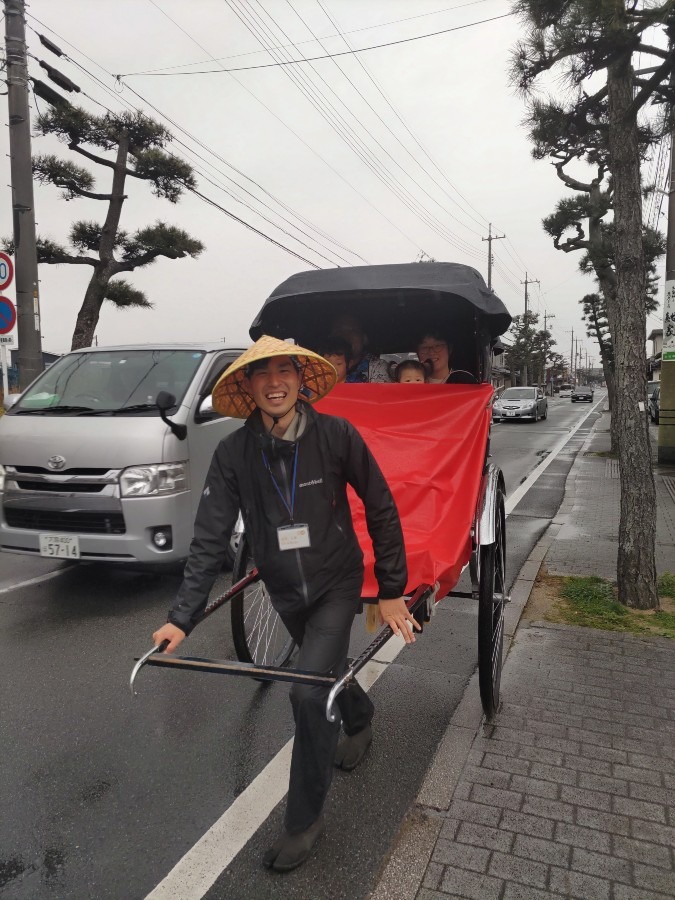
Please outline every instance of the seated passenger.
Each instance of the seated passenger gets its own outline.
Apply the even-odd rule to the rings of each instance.
[[[427,380],[425,366],[418,360],[411,359],[400,362],[397,366],[395,372],[395,380],[399,383],[425,383]]]
[[[452,351],[452,346],[441,332],[434,329],[430,329],[422,334],[416,342],[416,351],[427,372],[427,382],[433,384],[442,384],[447,382],[451,373],[450,362]]]
[[[349,343],[343,337],[332,336],[325,340],[319,353],[334,366],[338,374],[338,383],[345,382],[351,359],[351,348]]]
[[[370,353],[366,352],[367,338],[359,321],[353,315],[340,315],[334,319],[331,328],[331,336],[341,337],[349,343],[351,350],[351,360],[346,379],[346,383],[362,383],[366,382],[391,383],[387,363]]]
[[[443,333],[437,330],[432,329],[423,333],[416,344],[418,356],[423,363],[427,372],[427,383],[438,384],[476,384],[480,381],[470,370],[451,368],[451,362],[453,347],[447,340]]]

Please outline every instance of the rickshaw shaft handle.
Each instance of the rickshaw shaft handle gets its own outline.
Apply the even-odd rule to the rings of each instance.
[[[326,716],[329,722],[335,722],[337,717],[334,707],[337,696],[365,665],[370,661],[393,634],[392,630],[387,624],[377,635],[371,643],[356,660],[354,660],[349,668],[342,677],[337,680],[331,689],[326,704]],[[432,585],[423,584],[418,587],[407,604],[408,609],[412,614],[424,603],[435,589]]]

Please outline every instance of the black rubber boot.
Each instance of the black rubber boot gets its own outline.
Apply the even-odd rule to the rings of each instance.
[[[345,771],[351,771],[357,767],[363,759],[372,741],[372,729],[371,725],[367,725],[363,730],[352,736],[345,736],[340,742],[337,749],[335,759],[335,766]]]
[[[285,831],[265,854],[263,858],[263,865],[278,872],[288,872],[300,866],[309,856],[313,847],[323,831],[324,823],[322,815],[308,828],[302,832],[292,835]]]

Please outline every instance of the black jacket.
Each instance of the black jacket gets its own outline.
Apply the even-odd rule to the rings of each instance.
[[[295,443],[276,441],[277,453],[272,453],[259,411],[254,412],[244,426],[219,443],[211,464],[196,517],[193,539],[181,587],[168,620],[189,634],[201,615],[214,581],[221,568],[232,531],[240,509],[257,566],[277,610],[291,612],[309,605],[340,582],[345,572],[363,572],[363,556],[354,531],[346,489],[350,483],[365,505],[367,525],[375,553],[375,571],[381,599],[397,598],[405,592],[407,571],[402,531],[396,505],[380,469],[355,427],[343,419],[318,413],[306,405],[307,427]],[[279,550],[277,528],[290,524],[290,516],[274,484],[274,479],[289,503],[294,455],[298,453],[294,523],[309,525],[311,547],[298,550]],[[265,465],[266,456],[275,479]]]

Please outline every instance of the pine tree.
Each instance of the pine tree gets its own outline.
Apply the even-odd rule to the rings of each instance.
[[[151,264],[160,257],[175,259],[198,256],[205,247],[180,228],[158,222],[130,234],[120,229],[122,209],[126,199],[125,188],[128,177],[150,182],[154,196],[177,203],[184,190],[196,186],[191,166],[164,150],[172,135],[161,125],[139,112],[98,117],[68,103],[55,106],[38,118],[36,125],[39,134],[56,136],[74,152],[113,173],[109,192],[94,191],[95,180],[88,169],[52,155],[37,156],[32,160],[35,180],[58,187],[67,201],[85,197],[107,204],[104,222],[78,221],[70,229],[69,248],[47,239],[38,239],[38,262],[53,265],[90,265],[93,270],[77,319],[72,340],[72,350],[92,345],[102,305],[106,300],[119,308],[153,306],[145,294],[117,276]]]
[[[645,124],[645,109],[656,104],[672,103],[675,97],[670,78],[675,66],[675,53],[646,43],[644,36],[651,28],[660,28],[671,45],[675,32],[675,4],[670,0],[654,7],[614,0],[517,0],[516,9],[527,23],[529,35],[515,47],[513,59],[513,80],[530,100],[530,114],[536,110],[533,95],[542,74],[551,71],[567,83],[569,100],[540,102],[541,114],[549,123],[558,119],[559,151],[611,175],[616,291],[606,298],[608,322],[613,341],[617,399],[612,413],[617,427],[621,494],[617,572],[619,599],[630,607],[657,608],[655,553],[656,504],[647,418],[635,399],[646,396],[646,340],[645,299],[648,288],[643,239],[640,164],[645,146],[658,137],[658,127]],[[635,72],[633,61],[639,53],[648,72]]]

